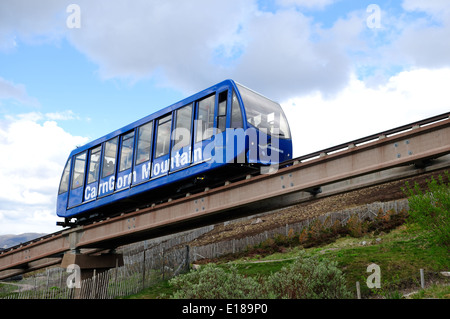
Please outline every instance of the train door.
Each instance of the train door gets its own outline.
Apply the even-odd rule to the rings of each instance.
[[[83,198],[84,182],[85,178],[86,160],[87,153],[86,151],[75,156],[70,188],[69,201],[68,206],[69,208],[78,205],[82,203]]]
[[[131,184],[134,174],[132,173],[133,165],[134,135],[135,137],[134,130],[121,136],[120,150],[119,155],[119,164],[117,176],[115,181],[116,183],[115,190],[123,190],[129,188]]]
[[[192,115],[193,105],[192,103],[179,109],[175,113],[175,123],[172,138],[172,145],[171,156],[170,171],[175,171],[186,167],[190,165],[191,161],[192,129]]]
[[[98,185],[100,169],[101,151],[101,145],[90,150],[89,154],[88,167],[88,173],[86,185],[84,192],[84,201],[88,201],[95,200],[97,196],[98,192]]]
[[[152,145],[153,129],[153,122],[149,122],[139,127],[137,131],[137,140],[135,164],[135,170],[134,168],[135,175],[132,182],[134,184],[138,184],[143,182],[149,180],[150,176],[151,164]]]
[[[118,144],[118,136],[104,143],[104,149],[102,159],[102,165],[101,176],[99,184],[98,195],[99,197],[107,195],[113,192],[115,183],[116,164]]]
[[[155,130],[156,139],[155,144],[153,155],[151,177],[153,178],[163,176],[167,174],[169,170],[170,160],[170,150],[172,118],[172,113],[161,118],[156,121]]]
[[[210,160],[212,157],[213,147],[211,147],[212,138],[214,133],[214,126],[215,100],[215,94],[198,101],[196,104],[196,113],[194,141],[193,152],[193,164],[199,163],[201,162]]]

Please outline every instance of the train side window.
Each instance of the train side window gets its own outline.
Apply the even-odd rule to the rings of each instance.
[[[191,137],[192,115],[192,104],[180,108],[176,112],[176,119],[174,132],[174,144],[172,150],[176,151],[182,148],[191,144]]]
[[[115,173],[116,158],[117,152],[118,137],[117,137],[110,140],[105,143],[105,148],[103,160],[102,174],[102,178],[112,175]]]
[[[97,148],[92,149],[89,162],[88,184],[98,181],[100,163],[101,147],[101,146],[95,147]]]
[[[231,129],[232,128],[243,128],[243,122],[242,115],[238,99],[235,92],[233,92],[232,103],[231,126],[230,124]]]
[[[139,164],[148,161],[150,158],[150,152],[151,150],[152,138],[153,122],[151,122],[146,124],[139,127],[138,132],[137,153],[136,160],[136,164]]]
[[[198,102],[197,123],[197,127],[196,142],[200,142],[200,141],[208,139],[213,135],[215,100],[215,95],[212,95]]]
[[[76,156],[72,180],[72,189],[75,189],[80,187],[84,185],[85,168],[86,160],[86,152],[84,152]]]
[[[132,164],[133,155],[134,139],[134,131],[123,136],[122,139],[120,158],[120,162],[119,169],[120,172],[128,169],[131,168]]]
[[[226,124],[227,106],[227,99],[228,91],[224,91],[219,94],[218,108],[217,123],[217,128],[221,131],[219,132],[224,132],[226,128]]]
[[[61,194],[67,192],[69,187],[69,180],[71,164],[71,158],[69,158],[64,169],[60,184],[59,190],[58,194]]]
[[[171,128],[172,116],[171,114],[158,120],[156,148],[155,158],[157,158],[165,155],[168,154],[170,145],[170,134]]]

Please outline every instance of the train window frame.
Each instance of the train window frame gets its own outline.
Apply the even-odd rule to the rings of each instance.
[[[197,143],[209,139],[213,136],[214,132],[215,108],[215,100],[216,94],[214,93],[197,101],[196,114],[196,122],[197,124],[195,142]],[[206,114],[202,114],[202,105],[207,105],[208,102],[212,102],[213,106],[209,105],[208,109],[206,109]],[[203,121],[202,116],[206,115],[208,121]]]
[[[138,127],[137,132],[137,138],[136,155],[135,166],[146,162],[151,159],[151,152],[153,144],[153,127],[154,129],[153,121],[151,121],[142,125]],[[147,132],[144,131],[147,130]]]
[[[173,131],[173,139],[172,152],[176,152],[183,148],[192,145],[192,127],[193,103],[190,103],[180,108],[175,111],[175,123]],[[186,111],[188,108],[190,112],[182,117],[181,112]],[[182,129],[186,130],[184,133]],[[190,134],[183,134],[188,132]],[[182,120],[183,122],[179,122]],[[181,143],[180,141],[184,141]]]
[[[87,184],[89,184],[97,182],[99,178],[100,167],[101,163],[101,152],[102,148],[101,145],[98,146],[91,149],[89,158],[88,179]],[[95,161],[93,157],[98,156],[97,160]],[[94,162],[94,167],[93,165]]]
[[[70,182],[70,178],[71,168],[72,158],[69,158],[67,161],[65,166],[63,172],[60,183],[58,194],[59,195],[66,193],[69,191]]]
[[[217,128],[219,132],[223,132],[226,130],[227,108],[228,94],[228,90],[227,90],[220,92],[218,95],[218,103],[216,121],[216,128]]]
[[[105,142],[103,155],[102,160],[102,179],[112,175],[115,175],[116,171],[117,161],[118,145],[119,137],[117,136]],[[115,156],[111,156],[113,155],[108,148],[109,144],[115,146],[115,150],[113,150]],[[112,167],[108,167],[105,165],[108,165],[107,158],[112,160]],[[115,141],[114,143],[112,142]]]
[[[230,128],[243,128],[243,118],[241,109],[239,101],[237,95],[235,91],[234,90],[232,96],[231,111],[230,124]]]
[[[155,151],[154,158],[156,159],[167,155],[170,151],[171,136],[172,122],[172,112],[158,119],[157,122],[156,136],[155,145]],[[168,128],[168,134],[163,134],[166,133]],[[161,144],[162,141],[162,146]]]
[[[72,174],[71,190],[74,190],[84,186],[84,182],[85,178],[86,168],[87,152],[85,151],[83,152],[78,154],[74,156],[74,164]]]
[[[133,130],[121,136],[120,154],[119,163],[119,172],[122,172],[131,168],[133,163],[134,142],[135,134],[134,130]],[[124,154],[127,150],[128,154]]]

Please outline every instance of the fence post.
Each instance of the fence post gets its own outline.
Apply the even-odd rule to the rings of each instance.
[[[37,280],[36,276],[38,275],[34,274],[34,296],[36,299],[38,287],[37,286]]]
[[[426,288],[425,287],[424,273],[424,269],[420,269],[421,286],[422,289]]]
[[[144,245],[143,256],[142,271],[143,275],[142,276],[142,289],[146,288],[145,287],[145,276],[146,270],[145,268],[146,264],[145,266],[146,258],[146,254],[145,243]]]
[[[47,279],[46,286],[46,290],[49,290],[49,283],[50,277],[50,273],[49,269],[46,270],[47,274]]]
[[[163,247],[162,252],[162,279],[165,280],[165,251]]]
[[[357,297],[357,299],[361,299],[360,284],[358,280],[356,283]]]
[[[96,275],[97,277],[96,270],[94,267],[93,271],[93,275],[91,279],[92,283],[92,290],[91,299],[96,299],[97,293],[97,280]]]
[[[190,249],[189,245],[186,245],[186,253],[185,262],[186,268],[186,272],[188,272],[190,268]]]
[[[115,298],[118,293],[117,294],[118,289],[117,285],[118,275],[118,265],[119,261],[120,260],[116,259],[116,263],[114,273],[114,292],[113,290],[111,298]]]

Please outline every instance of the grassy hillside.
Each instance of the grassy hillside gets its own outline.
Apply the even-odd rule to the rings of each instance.
[[[236,267],[240,275],[266,278],[272,274],[291,264],[304,253],[308,256],[316,256],[337,262],[345,277],[348,289],[354,292],[356,299],[356,281],[360,282],[362,298],[399,298],[403,295],[415,291],[419,292],[413,296],[424,298],[443,298],[450,299],[450,280],[439,273],[450,269],[450,261],[447,250],[430,245],[426,237],[419,231],[405,225],[401,225],[388,232],[377,233],[373,231],[358,238],[347,235],[341,237],[328,244],[306,248],[300,245],[290,246],[280,242],[276,245],[274,240],[269,240],[265,243],[249,249],[245,254],[231,255],[211,261],[218,267],[228,268],[232,265]],[[175,291],[168,281],[164,281],[159,284],[144,291],[129,298],[141,299],[169,298]],[[367,266],[372,263],[379,265],[381,270],[381,288],[375,288],[369,289],[365,283],[371,273],[367,273]],[[422,290],[420,286],[420,269],[424,269],[425,281],[428,289]]]

